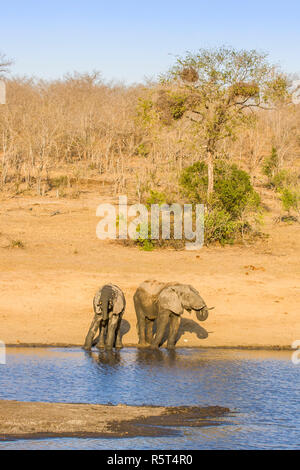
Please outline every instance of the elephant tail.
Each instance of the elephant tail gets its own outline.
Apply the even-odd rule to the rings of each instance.
[[[105,321],[108,319],[109,311],[109,306],[110,300],[113,304],[114,294],[113,287],[109,285],[105,285],[102,289],[100,299],[103,315],[103,321]]]

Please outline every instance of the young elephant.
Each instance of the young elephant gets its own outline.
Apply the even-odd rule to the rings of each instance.
[[[89,351],[93,345],[96,344],[98,349],[106,348],[107,349],[111,349],[114,347],[119,348],[123,348],[120,333],[120,325],[126,304],[125,297],[121,289],[117,286],[110,284],[108,284],[101,287],[96,294],[93,301],[93,304],[95,315],[85,340],[83,348]],[[99,328],[99,335],[98,342],[93,340],[96,334]]]
[[[177,283],[165,283],[149,280],[142,283],[138,288],[134,295],[134,302],[137,319],[137,325],[139,340],[139,347],[146,347],[150,345],[153,348],[158,348],[161,344],[167,325],[170,319],[170,327],[167,346],[170,350],[175,347],[181,316],[184,310],[190,312],[194,310],[199,321],[203,321],[207,319],[208,315],[208,309],[204,301],[196,289],[189,285]],[[157,331],[155,337],[153,337],[153,326],[154,320],[157,320]]]

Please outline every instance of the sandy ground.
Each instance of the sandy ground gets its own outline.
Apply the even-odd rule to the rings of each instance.
[[[197,252],[166,250],[147,252],[134,248],[120,246],[114,242],[98,240],[96,236],[96,207],[104,198],[91,194],[85,194],[78,200],[64,200],[40,198],[15,198],[0,202],[0,339],[8,344],[63,344],[82,345],[93,315],[92,298],[98,287],[107,282],[117,283],[124,291],[127,299],[127,306],[122,327],[124,345],[133,345],[137,343],[136,323],[132,297],[138,285],[146,279],[189,283],[199,290],[209,306],[216,306],[205,323],[198,324],[193,316],[185,313],[178,346],[219,347],[289,347],[294,340],[300,339],[299,303],[300,297],[299,270],[300,224],[267,224],[265,230],[270,234],[270,238],[251,247],[223,247],[204,248]],[[25,248],[18,247],[12,240],[21,241]]]
[[[103,405],[81,404],[46,403],[31,403],[12,401],[0,401],[0,440],[49,437],[124,437],[170,435],[176,434],[176,431],[168,428],[172,426],[203,426],[215,425],[219,422],[211,419],[223,416],[229,412],[229,408],[217,407],[173,407],[169,408],[159,407],[138,407],[122,405],[113,406]]]

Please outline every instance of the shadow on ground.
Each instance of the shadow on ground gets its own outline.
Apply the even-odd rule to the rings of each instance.
[[[201,326],[195,321],[191,319],[183,318],[181,320],[176,342],[177,343],[182,336],[187,332],[195,334],[199,339],[205,339],[208,337],[208,333],[206,329]],[[167,341],[169,333],[169,323],[164,334],[161,344],[161,347]],[[153,330],[153,331],[155,335],[156,329],[156,322],[155,322]]]

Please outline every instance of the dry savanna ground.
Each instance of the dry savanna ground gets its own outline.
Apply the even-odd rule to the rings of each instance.
[[[294,340],[300,339],[299,304],[300,297],[299,280],[299,224],[274,224],[272,217],[267,218],[264,230],[270,234],[269,239],[251,246],[215,247],[204,248],[197,252],[166,250],[142,251],[138,248],[125,247],[115,242],[98,240],[96,236],[96,206],[104,201],[97,193],[90,192],[75,200],[35,197],[18,197],[2,200],[0,210],[0,339],[7,344],[63,344],[82,345],[93,315],[92,300],[96,289],[103,283],[110,282],[118,284],[125,292],[127,303],[123,326],[123,341],[125,345],[133,345],[137,343],[136,323],[132,297],[137,286],[146,279],[154,278],[163,281],[177,281],[191,284],[199,290],[209,306],[215,307],[207,321],[200,325],[189,314],[185,313],[178,345],[183,346],[214,347],[289,347]]]

